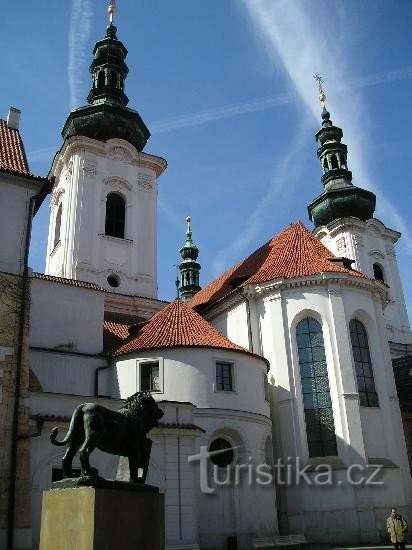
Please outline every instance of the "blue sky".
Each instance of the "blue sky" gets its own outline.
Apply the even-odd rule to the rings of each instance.
[[[153,134],[145,150],[168,159],[169,167],[159,180],[158,209],[158,250],[159,298],[173,299],[178,251],[184,239],[186,215],[191,214],[194,240],[200,249],[201,281],[203,285],[276,234],[292,221],[300,219],[310,228],[306,206],[322,190],[314,136],[320,124],[320,107],[312,74],[322,73],[333,122],[343,128],[354,183],[377,192],[377,218],[404,234],[397,248],[407,302],[412,312],[412,279],[409,275],[412,255],[411,180],[410,176],[412,111],[411,107],[412,59],[411,37],[412,3],[408,0],[375,0],[371,2],[324,0],[208,0],[118,0],[117,34],[129,50],[126,89],[132,107],[138,110]],[[105,0],[30,1],[10,3],[3,13],[1,40],[2,85],[0,89],[0,102],[4,117],[10,105],[22,109],[21,129],[31,168],[37,175],[46,175],[54,155],[61,145],[60,131],[71,107],[83,105],[91,84],[88,71],[94,43],[104,35],[107,20]],[[35,219],[30,263],[35,270],[43,271],[49,211],[46,203]]]

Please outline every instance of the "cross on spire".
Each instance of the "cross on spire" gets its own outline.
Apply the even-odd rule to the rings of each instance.
[[[110,24],[113,24],[113,18],[117,11],[116,0],[110,0],[108,7],[109,20]]]
[[[319,99],[323,106],[324,107],[325,107],[326,95],[324,92],[323,87],[324,86],[322,86],[325,81],[322,76],[319,75],[319,73],[316,73],[313,77],[317,82],[318,83],[319,95]]]

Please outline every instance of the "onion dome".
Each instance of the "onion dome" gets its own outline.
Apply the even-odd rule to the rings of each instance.
[[[191,219],[190,215],[186,219],[187,224],[186,237],[185,241],[179,252],[183,260],[179,265],[180,277],[179,296],[185,301],[190,300],[201,288],[199,284],[199,274],[201,266],[197,261],[199,250],[197,246],[193,243],[190,223]]]
[[[104,39],[97,42],[93,50],[94,58],[90,67],[90,72],[92,76],[92,87],[88,95],[87,100],[89,105],[75,109],[70,113],[62,130],[63,139],[78,135],[84,136],[103,141],[115,138],[124,139],[133,145],[138,151],[142,151],[150,135],[149,131],[138,112],[127,107],[128,99],[124,90],[128,69],[125,60],[128,52],[124,45],[117,37],[117,29],[112,22],[115,11],[113,0],[109,6],[110,22],[106,30]]]
[[[326,97],[321,86],[322,79],[315,77],[319,82],[319,98],[323,105],[321,129],[316,134],[316,139],[319,145],[317,153],[323,172],[321,180],[325,191],[308,205],[309,217],[316,227],[328,224],[337,219],[347,217],[354,217],[365,221],[373,217],[376,203],[376,196],[370,191],[352,185],[352,174],[347,165],[347,146],[341,142],[343,135],[342,129],[333,125],[330,115],[325,106]]]

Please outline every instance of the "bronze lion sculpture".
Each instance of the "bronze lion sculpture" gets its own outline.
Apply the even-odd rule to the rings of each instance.
[[[130,478],[132,482],[144,483],[146,479],[150,457],[152,442],[146,435],[152,428],[157,426],[163,413],[152,396],[149,392],[138,392],[126,399],[119,411],[114,411],[94,403],[82,403],[74,410],[67,435],[62,441],[57,440],[58,428],[53,428],[50,435],[51,442],[55,445],[62,446],[69,446],[62,460],[63,478],[72,477],[72,461],[78,450],[82,471],[82,476],[98,476],[98,470],[90,466],[89,459],[90,454],[97,448],[108,453],[127,457],[129,462]],[[143,469],[143,474],[139,478],[139,469]]]

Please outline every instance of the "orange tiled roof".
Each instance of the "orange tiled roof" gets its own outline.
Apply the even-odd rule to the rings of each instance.
[[[290,279],[309,276],[324,273],[341,273],[357,277],[368,278],[363,274],[355,270],[345,268],[338,264],[331,261],[333,254],[299,221],[292,224],[245,259],[227,271],[221,276],[197,293],[188,304],[192,307],[199,306],[218,301],[232,293],[237,288],[245,285],[262,283],[277,279]]]
[[[107,291],[94,283],[72,279],[49,275],[36,272],[33,272],[33,278],[41,279],[62,284],[65,284],[78,287],[83,288],[105,292]]]
[[[16,129],[9,128],[6,121],[0,119],[0,169],[22,175],[31,175],[29,168],[23,144],[19,131]]]
[[[147,322],[147,320],[135,315],[124,314],[115,312],[105,311],[103,327],[103,350],[106,352],[112,352],[121,346],[130,336],[130,328],[143,322]]]
[[[146,349],[152,349],[176,347],[201,347],[225,349],[239,351],[254,355],[246,349],[231,342],[213,327],[189,306],[180,300],[176,300],[154,315],[151,319],[140,331],[137,336],[124,344],[114,353],[118,355]]]

